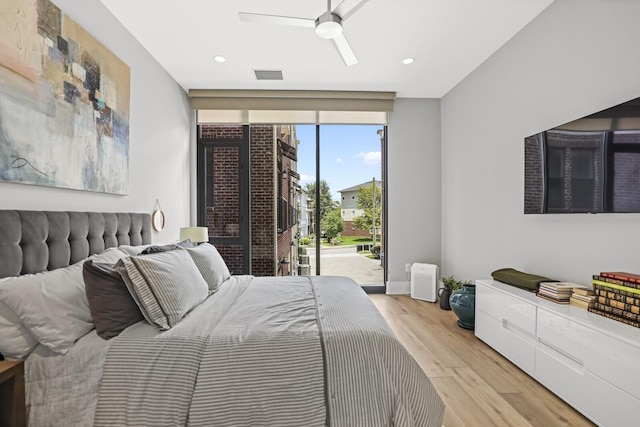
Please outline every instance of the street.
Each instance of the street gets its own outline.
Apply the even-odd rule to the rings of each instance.
[[[349,246],[345,247],[338,246],[334,247],[322,247],[320,254],[321,275],[328,276],[345,276],[353,278],[358,284],[383,284],[383,270],[379,260],[371,259],[357,253],[355,246]],[[311,268],[311,274],[315,276],[316,252],[315,248],[307,247]]]

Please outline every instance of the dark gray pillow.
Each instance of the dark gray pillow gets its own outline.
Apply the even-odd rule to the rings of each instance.
[[[111,264],[94,262],[90,260],[83,263],[83,277],[89,306],[97,334],[102,338],[107,340],[118,335],[127,327],[144,319],[143,315],[128,290],[120,274]]]
[[[192,242],[188,239],[179,242],[165,245],[152,245],[146,248],[140,252],[140,255],[151,254],[169,251],[174,250],[180,247],[185,248],[193,248],[194,246]]]

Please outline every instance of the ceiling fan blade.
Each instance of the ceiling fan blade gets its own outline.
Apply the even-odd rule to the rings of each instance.
[[[343,60],[347,66],[357,65],[358,61],[344,34],[343,33],[333,39],[333,41],[341,56]]]
[[[254,13],[238,12],[240,20],[244,22],[259,23],[294,26],[309,28],[315,28],[315,20],[313,19],[273,15],[260,14]]]
[[[366,4],[368,0],[343,0],[333,11],[333,13],[341,17],[343,21],[347,19],[360,8],[365,4]]]

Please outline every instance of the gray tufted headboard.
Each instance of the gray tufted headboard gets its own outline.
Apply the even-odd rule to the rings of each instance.
[[[15,276],[23,274],[40,272],[68,266],[107,248],[120,245],[138,245],[151,243],[151,223],[150,214],[142,213],[114,213],[8,210],[0,210],[0,277]]]

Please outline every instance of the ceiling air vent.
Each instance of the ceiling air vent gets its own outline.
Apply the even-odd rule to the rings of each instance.
[[[281,70],[254,70],[255,75],[257,80],[283,80],[283,75]]]

